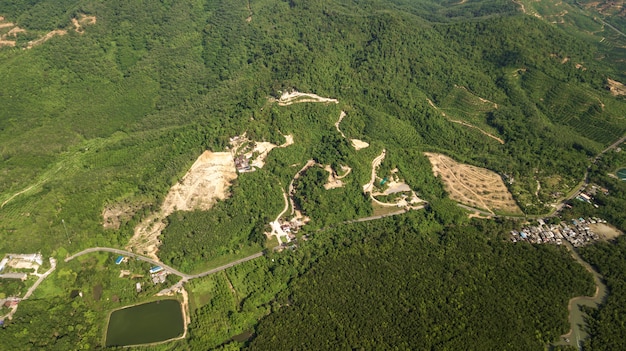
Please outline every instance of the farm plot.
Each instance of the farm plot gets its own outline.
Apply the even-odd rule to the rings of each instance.
[[[440,154],[432,153],[425,153],[432,165],[435,176],[441,176],[447,191],[452,199],[469,206],[486,210],[492,213],[523,214],[519,208],[499,175],[489,170],[477,167],[459,163],[448,157]]]

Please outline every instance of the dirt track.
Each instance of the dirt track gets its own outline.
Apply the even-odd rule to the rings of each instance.
[[[441,176],[447,191],[452,199],[464,204],[481,209],[484,209],[491,213],[500,212],[511,214],[523,214],[519,208],[499,175],[489,170],[459,163],[448,157],[440,154],[430,153],[425,153],[432,165],[435,176]]]
[[[95,25],[97,20],[95,16],[88,16],[84,14],[79,14],[79,18],[72,18],[71,20],[75,30],[78,33],[84,33],[84,26],[87,25]]]
[[[48,33],[44,36],[43,37],[36,40],[32,41],[29,42],[26,48],[30,49],[45,42],[55,36],[62,36],[67,34],[66,30],[57,29],[52,31]]]
[[[428,102],[431,107],[440,112],[442,116],[451,122],[463,125],[464,126],[475,129],[479,131],[483,134],[497,141],[502,144],[505,144],[504,140],[478,127],[466,122],[449,118],[446,114],[442,111],[428,98]],[[494,108],[497,108],[497,104],[485,99],[479,97],[477,98],[486,103],[490,103],[494,105]],[[466,90],[468,89],[462,88]]]
[[[278,106],[287,106],[296,103],[314,102],[321,103],[338,103],[338,99],[327,98],[321,97],[315,94],[311,93],[302,93],[295,91],[290,92],[286,92],[282,94],[278,101]]]

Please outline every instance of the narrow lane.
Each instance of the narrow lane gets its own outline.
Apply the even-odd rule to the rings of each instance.
[[[90,248],[79,252],[65,259],[66,263],[80,256],[96,252],[110,252],[135,258],[161,267],[169,273],[181,277],[185,281],[202,277],[222,271],[226,269],[262,256],[265,254],[260,252],[209,270],[196,274],[189,274],[183,273],[170,266],[163,263],[144,256],[133,253],[125,250],[103,247],[96,247],[94,248]]]

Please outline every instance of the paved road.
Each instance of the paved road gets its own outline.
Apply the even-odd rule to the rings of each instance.
[[[595,163],[602,155],[610,150],[615,148],[619,146],[622,143],[626,141],[626,135],[624,135],[624,136],[608,147],[595,157],[594,162]]]
[[[200,273],[193,275],[188,276],[187,280],[194,279],[202,277],[222,271],[239,264],[255,259],[264,255],[264,252],[259,252],[257,253],[238,260],[229,263],[213,269]]]
[[[185,281],[202,277],[221,271],[236,265],[262,256],[265,253],[260,252],[213,269],[196,274],[186,274],[179,271],[174,268],[152,259],[141,255],[124,250],[104,247],[93,247],[95,248],[90,248],[77,253],[65,259],[65,262],[69,262],[75,258],[83,255],[95,252],[108,252],[131,257],[150,263],[154,265],[163,267],[164,270],[171,274],[179,276]]]
[[[29,298],[37,288],[43,281],[46,278],[55,270],[56,266],[56,261],[54,258],[50,258],[51,268],[47,271],[41,275],[39,277],[37,281],[31,287],[27,292],[21,300],[25,300]]]
[[[38,280],[29,288],[24,297],[12,299],[13,300],[22,301],[28,299],[34,292],[38,287],[56,268],[56,261],[54,258],[50,258],[51,268],[44,273],[38,276]],[[7,314],[3,316],[0,316],[0,320],[11,319],[13,315],[16,311],[19,305],[15,305],[11,307],[11,311]],[[3,300],[3,304],[7,299]]]

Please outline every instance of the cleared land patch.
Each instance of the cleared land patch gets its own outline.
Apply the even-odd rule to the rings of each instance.
[[[157,254],[159,242],[158,238],[165,226],[162,220],[175,211],[209,210],[218,200],[226,199],[229,195],[229,188],[233,180],[237,178],[234,160],[231,152],[220,152],[214,153],[206,150],[196,161],[181,181],[172,187],[166,197],[160,211],[149,216],[140,223],[135,229],[134,234],[126,248],[131,251],[149,256],[158,260]]]
[[[72,18],[71,20],[75,30],[78,33],[84,33],[84,26],[87,25],[95,25],[97,20],[95,16],[88,16],[84,14],[79,14],[79,18]]]
[[[492,171],[478,167],[459,163],[448,157],[440,154],[432,153],[425,153],[431,163],[435,176],[440,176],[444,183],[446,190],[452,199],[469,206],[486,210],[492,213],[498,212],[512,214],[523,214],[519,208],[499,175]]]
[[[103,220],[103,229],[119,229],[122,223],[130,220],[135,213],[142,208],[141,204],[118,203],[110,205],[104,207],[102,214]]]
[[[348,175],[353,169],[348,166],[341,166],[341,168],[343,173],[340,177],[337,173],[330,165],[325,165],[323,169],[329,173],[327,183],[323,186],[327,190],[336,188],[340,188],[344,186],[342,179]]]
[[[302,93],[295,91],[290,92],[284,92],[278,100],[278,106],[287,106],[296,103],[314,102],[321,103],[338,103],[338,99],[329,98],[325,98],[315,94],[311,93]]]
[[[613,96],[621,96],[626,95],[626,87],[623,83],[607,78],[607,82],[609,90]]]
[[[45,35],[37,40],[29,41],[27,47],[25,48],[30,49],[47,41],[55,36],[62,36],[67,34],[67,30],[58,29],[49,32]]]
[[[621,231],[611,226],[604,223],[593,223],[589,225],[591,230],[599,235],[602,239],[607,240],[612,240],[623,234]]]

